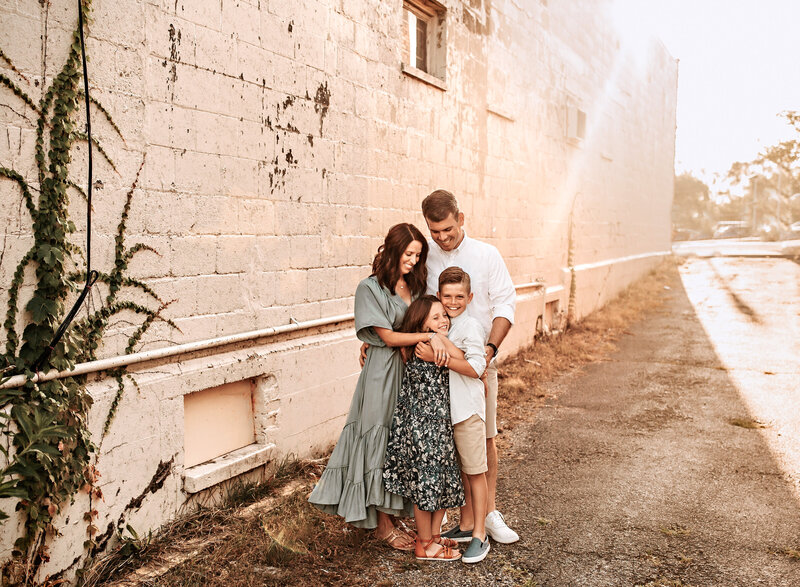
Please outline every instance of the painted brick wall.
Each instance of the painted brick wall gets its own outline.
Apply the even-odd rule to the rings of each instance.
[[[127,192],[144,157],[144,167],[134,197],[127,239],[155,247],[160,255],[142,253],[131,270],[173,304],[164,313],[179,325],[180,333],[158,323],[143,341],[143,350],[352,312],[352,295],[388,227],[406,220],[424,227],[418,203],[439,186],[455,192],[466,215],[468,233],[498,246],[517,284],[544,279],[565,311],[570,274],[566,271],[571,227],[579,315],[591,311],[648,269],[669,246],[676,99],[677,65],[661,45],[628,48],[611,27],[608,3],[585,0],[447,0],[447,90],[442,90],[401,72],[402,0],[93,0],[94,20],[87,43],[92,93],[109,110],[125,137],[121,140],[102,117],[93,117],[93,129],[117,167],[95,157],[94,259],[101,269],[111,265],[115,228]],[[221,384],[212,371],[236,353],[258,358],[258,374],[275,380],[275,454],[308,454],[335,441],[357,374],[352,326],[335,334],[313,333],[282,343],[264,341],[135,368],[146,398],[130,389],[100,456],[107,499],[99,527],[118,518],[125,504],[147,484],[160,462],[173,462],[164,490],[124,516],[139,530],[157,526],[180,510],[189,498],[182,489],[182,394]],[[52,0],[49,9],[34,0],[20,0],[0,5],[0,46],[26,80],[0,62],[0,69],[37,99],[63,61],[76,17],[72,1]],[[0,180],[0,308],[16,264],[32,242],[28,218],[14,184]],[[2,87],[0,162],[33,179],[34,114]],[[542,298],[525,293],[506,352],[532,339]],[[120,355],[133,328],[123,315],[106,339],[102,357]],[[92,387],[97,400],[92,426],[99,431],[113,393],[101,377]],[[575,142],[565,137],[568,107],[586,112],[586,139]],[[51,570],[65,567],[77,554],[67,547],[54,549]],[[85,145],[75,152],[73,179],[85,182]],[[73,196],[79,243],[85,226],[82,200]],[[3,552],[8,552],[13,524],[2,529]],[[206,362],[194,376],[185,376],[190,361]],[[68,534],[83,531],[74,520]]]

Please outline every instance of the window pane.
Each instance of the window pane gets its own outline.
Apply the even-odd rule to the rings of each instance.
[[[427,72],[427,22],[426,22],[418,18],[416,20],[416,67],[421,70]]]
[[[406,9],[407,18],[406,22],[408,33],[408,43],[407,47],[409,55],[408,63],[415,66],[417,59],[416,47],[417,31],[416,25],[417,19],[415,15]]]

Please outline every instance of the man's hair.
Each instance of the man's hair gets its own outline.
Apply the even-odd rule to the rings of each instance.
[[[456,199],[453,194],[445,190],[439,189],[428,195],[423,201],[421,206],[424,217],[429,221],[440,222],[444,220],[451,214],[457,219],[459,214],[458,204]]]
[[[453,266],[445,269],[439,276],[438,285],[439,292],[441,292],[443,285],[450,284],[463,284],[468,293],[471,293],[471,281],[468,273],[461,268],[456,266]]]

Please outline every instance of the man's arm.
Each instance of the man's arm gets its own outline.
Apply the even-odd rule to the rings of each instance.
[[[505,338],[510,330],[512,325],[508,319],[503,317],[497,317],[493,319],[490,333],[487,342],[492,344],[499,348]],[[485,348],[487,357],[487,365],[495,356],[495,352],[493,347],[487,345]]]
[[[492,253],[489,257],[489,300],[493,318],[489,335],[487,340],[487,363],[495,357],[496,353],[494,349],[488,346],[488,342],[499,348],[509,331],[513,323],[516,301],[516,290],[507,268],[498,250],[493,247]]]

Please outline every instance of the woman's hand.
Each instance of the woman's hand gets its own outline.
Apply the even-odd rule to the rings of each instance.
[[[429,341],[435,357],[434,361],[437,366],[446,366],[449,359],[449,356],[447,351],[447,347],[440,337],[440,334],[436,333]]]

